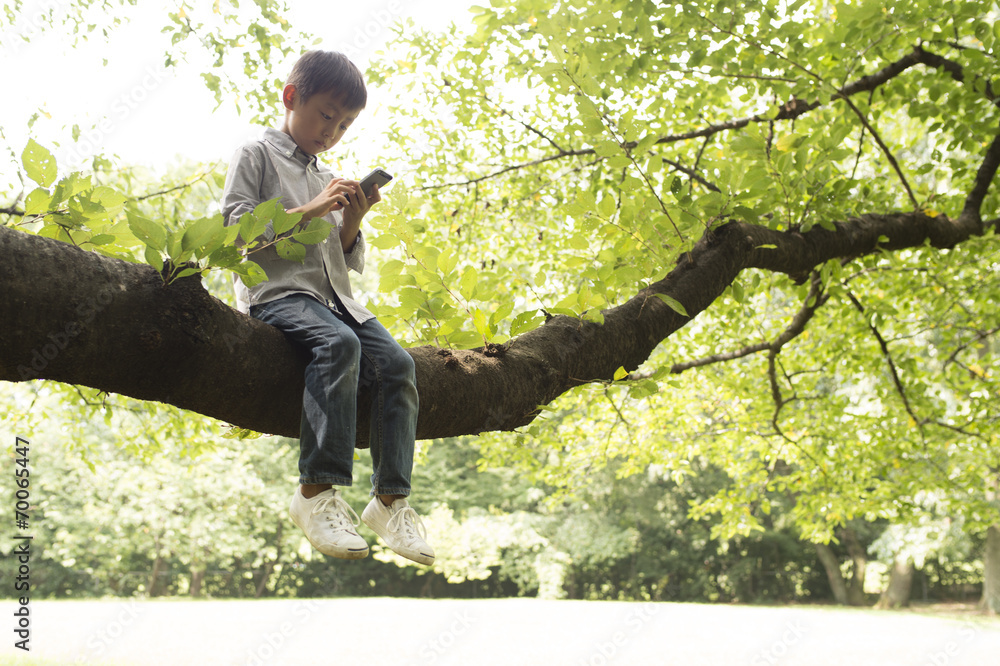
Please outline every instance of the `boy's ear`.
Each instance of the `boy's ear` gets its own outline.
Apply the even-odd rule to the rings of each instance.
[[[285,108],[290,111],[294,110],[294,104],[296,97],[296,90],[294,85],[290,84],[284,87],[282,94],[282,101]]]

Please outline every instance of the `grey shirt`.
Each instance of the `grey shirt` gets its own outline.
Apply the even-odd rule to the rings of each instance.
[[[247,143],[237,150],[229,166],[222,201],[222,210],[226,225],[237,224],[243,214],[251,211],[261,202],[280,197],[285,210],[307,204],[316,197],[335,175],[314,157],[301,151],[290,136],[278,130],[266,128],[261,139]],[[273,245],[252,254],[249,258],[262,268],[269,280],[248,289],[237,275],[234,280],[238,310],[248,313],[249,307],[294,294],[307,294],[325,303],[343,306],[359,323],[374,317],[371,313],[354,300],[347,272],[349,268],[361,273],[364,269],[366,244],[360,231],[351,252],[344,253],[339,235],[344,216],[339,210],[328,214],[323,218],[335,225],[327,239],[316,245],[305,245],[306,253],[304,263],[281,258]],[[263,237],[269,241],[274,239],[273,225],[269,222]]]

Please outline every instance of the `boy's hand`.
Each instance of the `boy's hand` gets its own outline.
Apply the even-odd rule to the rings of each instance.
[[[291,209],[287,212],[299,212],[303,214],[300,224],[305,227],[312,218],[324,216],[332,211],[344,210],[344,225],[358,227],[361,220],[374,204],[382,201],[377,186],[373,187],[372,194],[369,198],[364,197],[358,181],[341,178],[333,178],[324,188],[309,204]]]
[[[350,189],[346,194],[348,201],[340,208],[344,215],[344,226],[359,226],[362,219],[374,204],[382,201],[377,185],[373,186],[370,197],[365,197],[359,182],[351,180],[342,180],[341,183]]]
[[[337,188],[347,188],[348,192],[343,195],[346,200],[346,204],[341,206],[343,213],[343,221],[339,233],[342,246],[345,253],[352,252],[359,234],[361,220],[374,204],[380,202],[381,198],[377,185],[373,186],[369,197],[365,197],[358,181],[339,180]]]

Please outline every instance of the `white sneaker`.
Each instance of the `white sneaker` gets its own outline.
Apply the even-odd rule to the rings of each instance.
[[[394,551],[402,556],[422,564],[433,564],[435,558],[433,549],[425,542],[426,531],[420,518],[404,497],[393,501],[391,506],[386,506],[376,495],[362,512],[362,521],[370,528]]]
[[[358,516],[350,506],[343,500],[339,489],[328,489],[309,499],[305,498],[297,487],[290,504],[290,514],[294,523],[303,530],[310,543],[323,554],[344,559],[358,559],[366,557],[369,552],[368,544],[357,532],[355,528],[359,523]]]

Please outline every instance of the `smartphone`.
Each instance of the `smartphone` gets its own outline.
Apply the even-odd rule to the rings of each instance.
[[[392,175],[380,168],[375,168],[360,181],[361,188],[366,197],[370,196],[373,185],[378,185],[379,189],[393,179]]]

